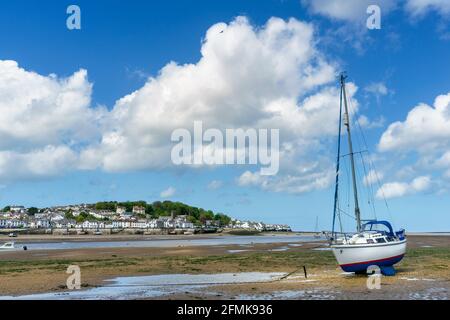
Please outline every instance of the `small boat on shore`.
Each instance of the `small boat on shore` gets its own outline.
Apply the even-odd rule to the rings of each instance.
[[[320,239],[321,237],[321,235],[319,231],[319,223],[318,219],[319,219],[317,215],[316,220],[316,221],[314,233],[314,238],[316,239]]]
[[[15,249],[15,245],[14,242],[7,242],[0,246],[0,250],[11,250]]]
[[[399,262],[403,258],[406,251],[407,242],[404,228],[394,233],[392,225],[388,221],[370,220],[362,220],[359,203],[357,181],[357,176],[355,166],[355,154],[363,154],[360,152],[354,152],[352,144],[351,128],[345,82],[346,77],[343,73],[340,77],[341,90],[340,97],[340,103],[338,145],[333,220],[332,224],[333,228],[330,240],[330,246],[335,257],[338,263],[343,270],[347,272],[364,273],[372,273],[374,270],[368,267],[377,266],[383,275],[395,275],[395,270],[393,265]],[[344,156],[349,156],[351,173],[353,195],[354,201],[353,206],[356,225],[356,233],[345,233],[342,227],[341,214],[350,215],[340,206],[339,197],[339,182],[340,170],[341,150],[342,122],[346,128],[349,153]],[[338,219],[341,230],[338,234],[335,230],[336,219]]]

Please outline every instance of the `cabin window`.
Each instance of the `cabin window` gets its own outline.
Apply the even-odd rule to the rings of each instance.
[[[376,239],[377,243],[384,243],[387,241],[383,238],[378,238]]]

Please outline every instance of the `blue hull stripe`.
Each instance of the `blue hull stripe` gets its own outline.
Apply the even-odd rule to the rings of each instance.
[[[341,268],[346,272],[357,272],[366,271],[369,266],[376,265],[381,267],[384,266],[391,266],[401,261],[404,255],[400,255],[400,256],[393,257],[391,258],[373,261],[364,262],[353,264],[341,265]]]

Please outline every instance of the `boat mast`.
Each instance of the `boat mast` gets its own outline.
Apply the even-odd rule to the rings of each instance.
[[[340,99],[339,120],[338,143],[337,154],[336,167],[335,184],[334,205],[333,213],[332,234],[332,240],[335,239],[335,225],[336,215],[338,207],[338,195],[339,185],[340,163],[341,142],[342,124],[342,109],[343,109],[342,105],[343,105],[342,101],[343,99],[342,88],[341,86],[340,95]],[[342,227],[341,230],[342,232]]]
[[[346,78],[345,74],[341,74],[340,80],[341,84],[341,89],[343,94],[344,102],[345,109],[344,124],[347,128],[350,160],[351,162],[351,168],[353,184],[354,197],[355,207],[355,214],[357,226],[357,231],[361,233],[361,224],[360,211],[358,197],[358,193],[356,179],[355,165],[353,149],[352,142],[350,124],[350,119],[348,109],[345,82]]]

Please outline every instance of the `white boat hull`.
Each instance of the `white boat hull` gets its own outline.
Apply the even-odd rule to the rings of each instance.
[[[8,242],[10,243],[6,243],[0,246],[0,251],[14,250],[15,249],[14,244],[13,242]]]
[[[331,248],[341,268],[347,272],[365,272],[369,266],[374,265],[381,267],[392,266],[400,261],[405,254],[407,242],[406,239],[389,243],[361,244],[354,244],[332,245]]]

